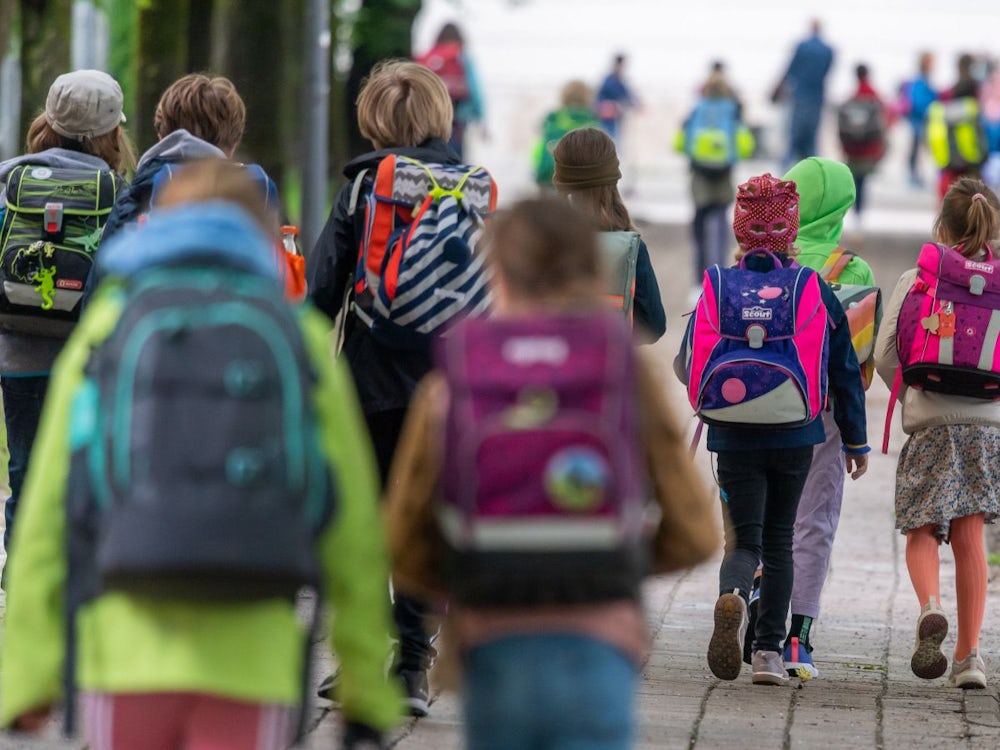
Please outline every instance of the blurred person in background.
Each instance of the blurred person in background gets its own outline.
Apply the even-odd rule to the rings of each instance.
[[[908,159],[909,179],[912,186],[922,187],[924,183],[920,173],[919,165],[920,151],[925,147],[927,110],[938,97],[938,93],[931,84],[930,79],[934,64],[934,55],[929,52],[922,52],[918,59],[918,73],[912,80],[904,82],[900,87],[896,108],[898,116],[905,117],[911,129],[912,136]]]
[[[628,110],[639,106],[639,101],[624,78],[627,57],[620,53],[614,57],[611,71],[607,74],[597,91],[595,102],[595,107],[601,126],[614,142],[618,153],[622,153],[621,142],[623,121]]]
[[[444,82],[452,101],[454,114],[449,144],[458,155],[460,160],[464,159],[465,137],[468,125],[472,123],[483,124],[485,117],[484,103],[478,76],[472,60],[467,52],[463,34],[455,23],[449,22],[442,27],[431,49],[417,57],[416,61],[434,71]],[[488,133],[484,128],[484,137]]]
[[[825,97],[825,81],[834,61],[834,50],[821,38],[822,24],[817,18],[811,22],[810,35],[797,45],[778,88],[786,92],[791,104],[788,150],[785,159],[786,168],[802,159],[817,154],[817,138]]]
[[[845,160],[854,179],[856,196],[854,202],[855,214],[859,227],[864,206],[866,178],[874,171],[886,153],[886,138],[889,121],[889,115],[885,106],[871,83],[868,65],[858,64],[855,70],[857,84],[854,92],[838,109],[838,133]]]
[[[563,136],[574,129],[585,127],[599,127],[599,122],[593,109],[593,93],[591,88],[582,80],[572,80],[562,88],[559,108],[548,113],[541,126],[542,136],[536,145],[533,157],[535,181],[543,191],[552,190],[552,179],[555,167],[552,150]]]
[[[927,120],[927,141],[933,159],[940,170],[938,184],[938,196],[941,201],[952,184],[962,177],[981,178],[981,166],[986,162],[989,149],[986,129],[979,102],[980,82],[976,76],[977,60],[972,54],[962,53],[957,60],[957,81],[949,88],[940,93],[939,100],[929,105]]]

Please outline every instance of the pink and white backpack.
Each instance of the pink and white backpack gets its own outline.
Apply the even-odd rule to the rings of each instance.
[[[972,260],[946,245],[927,243],[922,247],[918,260],[918,274],[902,303],[897,324],[896,344],[900,365],[892,388],[882,450],[887,453],[889,429],[894,406],[903,383],[911,387],[932,392],[991,400],[1000,399],[1000,261],[991,250],[988,259]]]

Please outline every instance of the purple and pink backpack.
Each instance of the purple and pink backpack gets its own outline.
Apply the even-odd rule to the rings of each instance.
[[[702,291],[688,335],[688,398],[703,423],[730,427],[791,428],[805,425],[817,418],[826,404],[829,339],[829,317],[822,299],[819,276],[813,270],[793,264],[785,268],[779,258],[765,249],[748,252],[737,267],[725,268],[715,265],[705,270]],[[762,272],[747,269],[747,258],[761,253],[773,261],[773,268]]]
[[[971,260],[952,248],[937,243],[925,243],[920,252],[916,279],[904,298],[898,317],[896,343],[900,366],[892,387],[882,451],[887,452],[889,427],[894,406],[903,383],[913,388],[947,394],[991,400],[1000,398],[1000,261],[991,253],[987,260]]]
[[[644,535],[645,490],[635,389],[636,369],[631,335],[620,315],[601,313],[525,319],[468,319],[439,341],[437,356],[450,392],[444,439],[445,446],[437,518],[449,552],[447,577],[453,595],[463,604],[487,607],[577,603],[637,597],[649,540]]]

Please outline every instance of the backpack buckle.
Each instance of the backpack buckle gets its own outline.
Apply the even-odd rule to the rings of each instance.
[[[977,296],[981,296],[984,292],[986,285],[986,281],[985,277],[979,274],[973,274],[969,280],[969,287],[970,293]]]
[[[762,349],[767,332],[765,327],[759,324],[755,324],[748,327],[746,331],[746,337],[748,341],[749,348],[754,349]]]
[[[44,211],[44,220],[43,224],[46,235],[53,236],[58,235],[62,232],[63,224],[63,203],[59,202],[50,202],[45,204]]]

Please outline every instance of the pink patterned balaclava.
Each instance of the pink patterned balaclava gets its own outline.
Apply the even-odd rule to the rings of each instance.
[[[779,253],[785,253],[794,245],[799,226],[799,196],[794,182],[781,180],[768,173],[753,177],[738,187],[734,211],[733,227],[735,236],[741,248],[746,251],[762,248]]]

